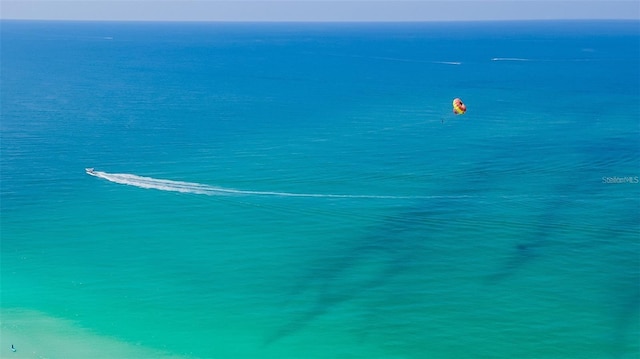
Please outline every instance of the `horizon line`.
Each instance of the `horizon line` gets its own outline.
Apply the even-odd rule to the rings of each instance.
[[[117,23],[346,23],[416,23],[450,23],[454,22],[461,23],[512,22],[609,22],[613,21],[634,22],[640,22],[640,19],[626,18],[555,18],[551,19],[545,18],[519,19],[459,19],[437,20],[200,20],[166,19],[57,19],[35,18],[0,18],[0,22],[6,21],[17,22],[74,22]]]

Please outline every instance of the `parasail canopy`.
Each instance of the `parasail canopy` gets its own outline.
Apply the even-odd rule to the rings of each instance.
[[[453,101],[453,111],[456,115],[460,115],[465,113],[466,111],[466,107],[465,105],[460,98],[455,98]]]

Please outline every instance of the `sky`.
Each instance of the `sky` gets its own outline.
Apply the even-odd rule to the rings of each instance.
[[[103,20],[126,21],[465,21],[583,19],[627,19],[640,20],[640,0],[350,0],[346,1],[336,0],[150,0],[0,0],[0,19],[43,20]]]

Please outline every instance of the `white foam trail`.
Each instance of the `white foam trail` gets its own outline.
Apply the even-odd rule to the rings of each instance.
[[[452,65],[461,65],[463,62],[455,61],[433,61],[416,59],[402,58],[391,57],[377,56],[372,56],[350,55],[346,55],[334,54],[331,56],[343,57],[358,58],[375,60],[390,61],[400,62],[419,63],[441,64]]]
[[[531,59],[521,58],[492,58],[492,61],[532,61]]]
[[[143,188],[186,193],[203,194],[215,194],[212,192],[216,189],[213,187],[196,183],[157,179],[149,177],[138,176],[133,174],[126,174],[108,173],[100,171],[96,171],[92,172],[87,172],[88,174],[105,179],[111,182]]]
[[[110,173],[99,171],[87,171],[87,174],[107,180],[114,183],[133,186],[146,189],[152,189],[166,191],[206,195],[214,196],[229,195],[279,196],[280,197],[304,197],[327,198],[358,198],[381,199],[409,199],[432,198],[440,198],[443,196],[397,196],[375,195],[324,194],[295,193],[268,191],[258,191],[240,190],[218,187],[196,183],[152,178],[132,174]]]
[[[463,62],[451,61],[434,61],[431,63],[439,64],[456,65],[461,65],[462,63]]]
[[[502,61],[525,62],[587,62],[594,61],[594,59],[587,59],[589,58],[581,59],[535,59],[521,58],[499,57],[495,57],[497,58],[492,58],[491,61]]]

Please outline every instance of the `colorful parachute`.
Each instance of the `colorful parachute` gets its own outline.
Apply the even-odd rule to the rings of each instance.
[[[453,111],[456,115],[460,115],[465,113],[466,111],[466,107],[465,105],[460,98],[455,98],[453,101]]]

